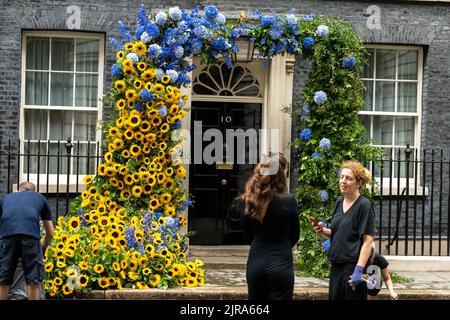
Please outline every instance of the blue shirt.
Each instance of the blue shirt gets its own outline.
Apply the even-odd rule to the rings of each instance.
[[[33,237],[37,239],[41,238],[40,232],[39,219],[46,220],[51,220],[51,212],[46,198],[37,192],[29,191],[23,191],[9,194],[4,197],[3,201],[0,201],[0,239],[10,236],[21,235],[25,235]]]

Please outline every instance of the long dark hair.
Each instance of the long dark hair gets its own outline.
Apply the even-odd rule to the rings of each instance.
[[[288,166],[288,162],[282,153],[270,153],[267,155],[263,155],[260,162],[256,166],[251,177],[249,179],[246,184],[245,193],[241,195],[241,199],[246,202],[245,209],[245,214],[261,223],[263,222],[267,208],[272,199],[275,194],[279,194],[287,192],[287,183],[285,171]],[[276,169],[276,165],[278,165],[278,172],[271,172]]]

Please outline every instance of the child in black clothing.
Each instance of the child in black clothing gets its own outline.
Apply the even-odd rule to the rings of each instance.
[[[387,268],[389,264],[387,260],[383,256],[375,251],[371,258],[371,264],[378,267],[380,271],[381,275],[379,273],[377,277],[381,283],[376,285],[374,289],[368,289],[368,300],[378,300],[377,295],[381,289],[383,279],[386,284],[387,289],[388,289],[391,300],[398,300],[398,294],[394,291],[393,286],[388,268]],[[377,270],[377,268],[373,268],[369,266],[366,272],[370,275],[373,275]]]

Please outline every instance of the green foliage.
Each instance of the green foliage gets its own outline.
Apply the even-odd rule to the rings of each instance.
[[[403,276],[395,272],[390,272],[391,281],[394,283],[402,284],[406,283],[410,283],[414,280],[413,279],[405,276]]]
[[[365,130],[358,120],[358,112],[364,108],[363,83],[359,75],[365,61],[366,52],[359,38],[344,20],[334,17],[323,17],[302,25],[304,34],[314,35],[319,25],[327,25],[330,33],[324,37],[315,36],[315,44],[312,50],[303,50],[302,57],[311,59],[312,63],[302,95],[302,101],[295,102],[290,110],[293,120],[296,121],[299,132],[303,129],[310,129],[312,134],[310,140],[306,142],[297,137],[293,139],[292,146],[298,150],[297,164],[298,168],[297,187],[295,193],[300,210],[301,237],[298,243],[298,254],[297,259],[303,272],[312,276],[325,277],[329,272],[329,263],[326,254],[321,246],[323,240],[313,232],[310,220],[312,216],[329,223],[334,204],[339,195],[338,178],[339,165],[343,160],[355,159],[365,164],[381,157],[381,149],[371,146],[369,141],[365,140]],[[326,102],[320,105],[314,102],[314,96],[316,91],[324,91],[327,96]],[[352,55],[356,60],[354,68],[344,68],[343,59]],[[332,145],[328,148],[320,148],[319,143],[322,138],[328,138]],[[322,202],[318,194],[323,189],[330,195],[327,201]],[[305,104],[309,105],[309,115],[302,109]],[[320,157],[316,158],[312,157],[313,152],[320,152]],[[370,197],[368,191],[364,192]]]

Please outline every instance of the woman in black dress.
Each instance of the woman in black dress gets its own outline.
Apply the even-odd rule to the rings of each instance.
[[[339,185],[343,198],[339,198],[335,205],[331,221],[331,228],[325,228],[321,222],[314,226],[314,230],[322,235],[331,239],[331,244],[329,252],[329,257],[331,264],[331,268],[329,284],[329,300],[367,300],[367,286],[361,277],[367,266],[372,249],[374,212],[370,201],[360,193],[371,180],[371,173],[358,162],[351,160],[342,163],[339,180]]]
[[[292,249],[299,239],[299,220],[296,199],[287,192],[288,162],[282,153],[269,153],[268,157],[263,155],[261,162],[257,164],[252,175],[247,182],[245,192],[240,198],[245,201],[245,209],[242,215],[243,228],[246,239],[251,243],[246,272],[249,300],[287,300],[292,299],[294,286],[294,275]]]

